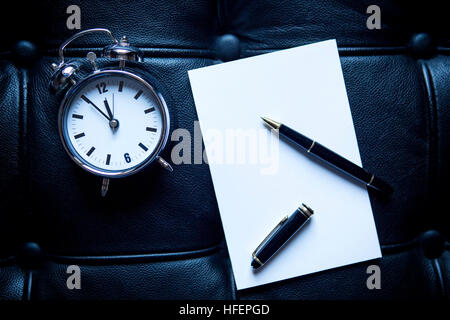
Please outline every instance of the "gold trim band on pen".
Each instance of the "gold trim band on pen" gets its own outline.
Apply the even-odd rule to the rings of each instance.
[[[374,175],[372,175],[370,180],[367,184],[367,186],[370,186],[374,179],[375,178]]]
[[[311,151],[315,144],[315,141],[313,141],[311,145],[307,151],[309,153]]]
[[[299,211],[308,219],[313,215],[314,211],[306,205],[302,203],[301,205],[297,210]]]

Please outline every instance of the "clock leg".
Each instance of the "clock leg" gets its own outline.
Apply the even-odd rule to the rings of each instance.
[[[171,165],[166,161],[162,158],[158,156],[157,160],[160,165],[165,169],[171,172],[173,171],[173,169]]]
[[[102,197],[105,197],[109,187],[110,179],[108,178],[103,178],[102,183],[101,189],[101,193]]]

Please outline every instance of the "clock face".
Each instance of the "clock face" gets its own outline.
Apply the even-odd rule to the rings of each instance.
[[[139,77],[126,71],[111,70],[100,72],[84,80],[67,95],[60,112],[60,130],[65,147],[73,159],[86,170],[104,176],[115,177],[128,175],[137,171],[153,160],[164,146],[169,128],[167,110],[164,101],[148,83]]]

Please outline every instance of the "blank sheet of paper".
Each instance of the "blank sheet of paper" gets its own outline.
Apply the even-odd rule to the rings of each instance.
[[[275,136],[263,123],[259,116],[264,116],[283,123],[329,148],[357,164],[362,165],[335,39],[317,43],[189,71],[190,80],[220,212],[237,288],[242,289],[333,268],[381,257],[381,253],[368,194],[365,186],[341,174],[280,138],[278,145]],[[252,252],[277,223],[285,216],[292,213],[301,203],[305,203],[315,211],[311,219],[266,265],[255,273],[250,266]]]

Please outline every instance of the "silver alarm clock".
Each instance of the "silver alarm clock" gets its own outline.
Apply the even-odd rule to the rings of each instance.
[[[101,192],[104,197],[109,187],[110,178],[121,178],[138,172],[152,162],[156,161],[166,169],[172,172],[172,166],[159,156],[168,139],[170,124],[169,112],[164,98],[152,83],[137,71],[125,67],[127,61],[141,61],[141,52],[136,48],[131,46],[125,36],[118,42],[108,29],[90,29],[75,34],[59,47],[60,64],[53,64],[54,73],[49,84],[55,91],[67,90],[59,109],[58,124],[60,137],[64,147],[71,159],[83,169],[93,174],[103,177]],[[105,33],[112,39],[113,44],[104,49],[103,56],[118,60],[117,68],[97,69],[96,56],[92,51],[87,56],[93,70],[81,79],[75,77],[79,69],[79,64],[64,61],[64,49],[75,39],[90,33]]]

